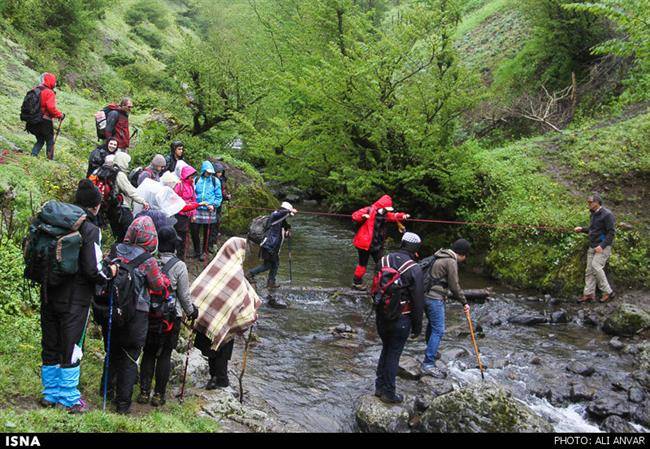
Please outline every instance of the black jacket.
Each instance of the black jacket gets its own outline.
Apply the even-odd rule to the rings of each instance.
[[[613,244],[615,233],[615,216],[610,210],[604,207],[600,207],[599,211],[591,212],[590,224],[588,228],[584,227],[582,232],[589,234],[589,239],[590,247],[593,248],[600,246],[604,249],[604,248]]]
[[[278,254],[284,239],[283,230],[289,230],[291,227],[287,221],[290,211],[286,209],[280,208],[272,213],[269,219],[271,223],[275,223],[269,229],[264,240],[260,246],[272,255]]]
[[[78,262],[78,273],[70,276],[58,285],[47,285],[47,292],[41,287],[41,295],[47,294],[47,301],[60,303],[90,305],[97,284],[104,285],[111,277],[110,269],[107,264],[102,264],[101,241],[101,232],[96,223],[96,217],[86,210],[87,218],[79,229],[82,239]]]
[[[403,283],[406,287],[406,292],[404,292],[410,303],[410,315],[412,326],[411,333],[416,336],[420,334],[422,329],[422,324],[424,305],[424,299],[423,274],[420,266],[417,264],[405,272],[401,277]],[[389,254],[389,262],[392,267],[397,269],[409,260],[414,260],[414,256],[410,252],[403,250],[399,250]]]
[[[90,176],[93,172],[104,164],[108,151],[105,144],[99,146],[90,153],[88,163],[88,167],[86,177]]]

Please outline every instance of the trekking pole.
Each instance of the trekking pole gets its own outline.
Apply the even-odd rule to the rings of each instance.
[[[240,396],[239,394],[240,403],[243,403],[243,379],[247,365],[249,346],[252,339],[253,325],[251,325],[248,336],[246,340],[243,357],[242,362],[242,369],[238,378],[239,386],[239,390]]]
[[[186,382],[188,367],[189,362],[189,358],[192,342],[192,338],[194,334],[194,320],[192,320],[190,324],[190,329],[192,330],[188,338],[188,344],[186,350],[186,354],[185,363],[180,393],[179,398],[179,402],[182,403],[184,399],[184,394]]]
[[[469,325],[471,337],[475,352],[482,379],[484,380],[484,369],[481,361],[480,356],[479,350],[476,341],[473,326],[470,315],[469,311],[465,311],[465,314]]]
[[[288,241],[288,248],[289,268],[289,276],[290,284],[292,284],[292,249],[291,238],[289,238]]]
[[[59,121],[56,133],[55,132],[54,140],[51,152],[48,154],[48,158],[52,160],[53,160],[54,156],[54,152],[57,140],[61,129],[62,123],[65,117],[64,115]]]
[[[105,411],[106,407],[108,382],[109,378],[110,360],[111,334],[112,328],[113,306],[113,288],[110,284],[109,303],[108,331],[107,334],[107,350],[106,352],[104,384],[103,393],[103,401],[102,410]]]

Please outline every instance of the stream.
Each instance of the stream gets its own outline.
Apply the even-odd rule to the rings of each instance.
[[[287,241],[282,250],[278,282],[281,286],[274,295],[288,302],[288,309],[273,309],[267,304],[266,273],[257,276],[258,290],[263,301],[256,330],[260,341],[252,346],[245,382],[247,394],[264,402],[292,430],[324,432],[358,432],[354,414],[354,404],[357,397],[374,392],[374,371],[381,347],[372,316],[365,321],[370,309],[362,296],[352,294],[350,287],[357,251],[352,247],[353,227],[347,220],[299,214],[290,219],[294,233],[292,244],[292,281],[289,285],[289,266]],[[633,367],[633,356],[613,350],[608,343],[610,338],[595,328],[586,327],[570,319],[568,323],[525,326],[496,321],[492,314],[516,311],[524,314],[547,315],[561,307],[571,316],[577,306],[568,302],[550,305],[548,296],[506,289],[461,269],[460,277],[463,288],[481,288],[492,286],[495,292],[486,304],[472,304],[472,316],[483,322],[483,336],[478,341],[486,371],[486,379],[499,384],[550,422],[555,430],[561,432],[595,432],[600,430],[597,423],[590,420],[586,412],[587,402],[574,399],[586,390],[610,391],[612,383],[625,381]],[[460,304],[450,302],[447,307],[447,331],[439,350],[450,377],[458,385],[482,382]],[[402,359],[411,355],[421,361],[425,345],[423,336],[407,343]],[[336,338],[327,328],[346,323],[358,332],[353,339]],[[576,362],[595,368],[593,376],[585,377],[568,372],[566,366]],[[397,388],[401,393],[416,394],[416,382],[397,377]],[[246,268],[252,267],[257,261],[256,250],[247,259]],[[236,367],[243,345],[238,341],[233,362]],[[231,366],[231,380],[235,380],[235,369]],[[638,430],[645,431],[639,424],[631,424]],[[373,264],[371,260],[368,272],[372,272]],[[370,282],[369,273],[364,280]]]

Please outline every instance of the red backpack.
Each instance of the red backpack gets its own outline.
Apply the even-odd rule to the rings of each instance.
[[[122,202],[122,195],[117,195],[116,182],[116,178],[118,170],[115,168],[106,166],[102,166],[88,177],[98,189],[101,195],[102,201],[102,209],[106,210],[110,207],[114,207],[120,205]]]
[[[406,287],[403,282],[401,276],[417,264],[412,260],[407,260],[397,269],[391,266],[391,260],[389,255],[381,258],[381,269],[374,275],[371,293],[373,304],[377,313],[382,313],[384,317],[390,320],[396,320],[402,314],[402,310],[406,302],[401,300],[402,292]]]

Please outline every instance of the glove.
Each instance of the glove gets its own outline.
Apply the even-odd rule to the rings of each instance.
[[[192,312],[188,317],[189,320],[192,321],[196,320],[198,318],[198,314],[199,312],[197,307],[195,306],[193,306],[193,310]]]
[[[63,121],[65,119],[66,115],[65,113],[62,113],[62,115],[60,119],[60,121]]]

